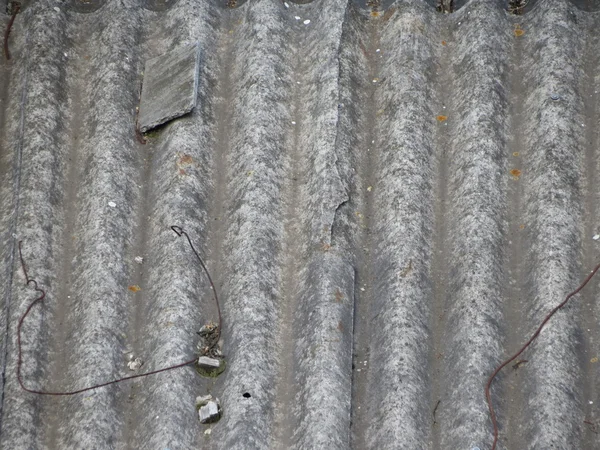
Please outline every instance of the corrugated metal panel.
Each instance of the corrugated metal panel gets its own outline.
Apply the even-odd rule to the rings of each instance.
[[[506,3],[473,0],[452,14],[439,14],[432,5],[420,1],[366,2],[249,0],[226,9],[224,2],[183,0],[62,2],[42,0],[24,5],[10,34],[11,61],[1,64],[0,219],[2,234],[2,399],[0,439],[1,448],[240,448],[383,448],[490,449],[493,432],[483,391],[489,373],[528,338],[547,312],[562,300],[597,262],[599,222],[598,196],[600,100],[599,17],[588,2],[576,6],[564,0],[538,1],[519,16],[506,13]],[[517,370],[506,368],[494,383],[493,393],[500,422],[500,448],[599,448],[595,426],[600,429],[598,282],[594,281],[548,324]],[[144,372],[191,359],[195,350],[198,329],[217,315],[209,285],[188,246],[169,229],[173,225],[183,226],[207,261],[222,300],[227,369],[218,379],[205,380],[188,367],[68,397],[43,397],[22,391],[17,381],[17,323],[35,295],[20,269],[17,241],[21,240],[29,272],[48,293],[42,307],[37,305],[23,326],[24,374],[29,387],[48,390],[73,390],[127,375],[127,351],[143,358]],[[197,42],[201,51],[198,104],[192,114],[164,126],[143,146],[135,139],[134,126],[144,61],[182,45]],[[224,415],[207,436],[197,417],[194,398],[209,392],[221,399]]]

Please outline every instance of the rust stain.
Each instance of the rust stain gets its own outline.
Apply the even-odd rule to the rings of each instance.
[[[335,302],[338,303],[342,303],[343,299],[344,298],[342,293],[339,288],[337,288],[335,294]]]

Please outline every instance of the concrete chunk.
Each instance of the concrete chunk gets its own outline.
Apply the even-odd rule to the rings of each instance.
[[[215,401],[210,401],[204,406],[200,407],[199,412],[199,418],[200,422],[205,424],[208,423],[212,423],[218,421],[220,417],[220,413],[218,405]]]
[[[199,70],[199,58],[198,45],[194,44],[180,47],[163,55],[150,59],[146,61],[140,104],[138,123],[140,131],[144,132],[190,112],[196,105],[196,98]]]
[[[201,423],[213,423],[219,420],[221,415],[221,410],[220,403],[218,398],[213,399],[211,395],[197,397],[196,402],[196,406],[198,409],[199,419]]]
[[[220,364],[220,360],[204,356],[200,357],[199,358],[197,364],[199,368],[206,370],[215,370],[219,368],[221,363]]]

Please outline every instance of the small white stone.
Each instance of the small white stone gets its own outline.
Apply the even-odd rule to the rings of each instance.
[[[302,22],[306,25],[310,24],[311,21],[308,19],[307,19]]]
[[[136,256],[134,259],[136,263],[141,264],[143,263],[143,257],[139,256]]]
[[[58,13],[60,13],[60,9],[61,8],[57,7],[52,8]]]
[[[295,16],[296,21],[297,20],[300,20],[302,18],[298,16]]]
[[[597,240],[600,239],[600,235],[598,234],[597,234],[593,236],[593,240]]]
[[[289,4],[286,2],[284,2],[284,5],[286,9],[289,8]]]
[[[111,201],[107,203],[109,204],[107,205],[110,207],[114,207],[112,208],[116,207],[116,203],[112,201]]]
[[[377,49],[376,50],[377,53],[381,51],[380,50],[379,48]]]
[[[140,369],[143,364],[143,361],[139,358],[135,358],[135,359],[131,361],[127,364],[128,368],[132,371],[136,371]],[[130,358],[134,357],[133,356],[132,354]]]
[[[290,122],[294,125],[297,123],[294,121]]]
[[[211,428],[207,428],[209,429],[205,430],[204,434],[206,435],[210,435],[211,433]]]

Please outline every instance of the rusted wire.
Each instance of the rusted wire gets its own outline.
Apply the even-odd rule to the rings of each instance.
[[[485,387],[485,395],[488,405],[493,427],[493,432],[494,438],[492,446],[492,450],[495,450],[497,445],[499,431],[496,417],[491,397],[491,386],[494,379],[500,371],[523,353],[538,336],[544,326],[557,311],[566,305],[570,298],[579,293],[587,284],[600,268],[600,264],[598,264],[585,279],[577,289],[567,295],[564,301],[549,312],[528,341],[511,357],[507,359],[498,366],[489,378]]]
[[[7,61],[11,59],[8,43],[10,32],[15,19],[20,10],[20,5],[17,1],[12,4],[12,15],[6,28],[4,35],[4,55]]]
[[[216,288],[210,275],[202,259],[199,254],[196,250],[191,241],[188,235],[181,227],[177,226],[172,226],[171,228],[180,238],[183,234],[187,239],[188,243],[198,260],[206,275],[212,289],[215,302],[217,308],[219,323],[218,322],[217,336],[212,343],[208,349],[208,350],[212,350],[219,342],[221,335],[222,323],[222,319],[220,306],[217,294]]]
[[[27,286],[33,285],[34,290],[40,294],[28,307],[18,322],[17,331],[18,361],[17,359],[17,378],[21,388],[27,392],[40,395],[57,396],[67,396],[74,395],[137,378],[139,378],[172,370],[186,366],[196,362],[197,358],[171,366],[145,373],[121,378],[72,391],[58,391],[54,392],[41,390],[31,389],[26,386],[23,380],[21,370],[23,359],[21,332],[22,326],[27,316],[35,305],[44,301],[46,294],[45,290],[39,287],[37,281],[29,276],[22,253],[22,241],[19,241],[18,246],[21,267],[25,277]],[[188,235],[179,227],[173,226],[172,229],[178,236],[185,235],[190,245],[200,262],[207,276],[212,287],[219,315],[219,320],[218,337],[212,347],[219,341],[221,330],[221,314],[217,296],[216,289],[207,269],[199,255],[195,249]]]

